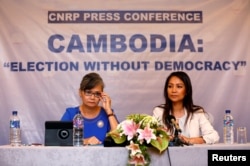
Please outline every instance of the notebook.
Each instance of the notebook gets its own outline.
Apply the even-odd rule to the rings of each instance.
[[[45,138],[44,145],[47,146],[73,146],[73,122],[71,121],[45,121]]]

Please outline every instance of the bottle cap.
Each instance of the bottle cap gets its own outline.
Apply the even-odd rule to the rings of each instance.
[[[225,113],[231,113],[231,111],[230,110],[226,110]]]
[[[13,116],[14,115],[17,115],[17,111],[12,111]]]

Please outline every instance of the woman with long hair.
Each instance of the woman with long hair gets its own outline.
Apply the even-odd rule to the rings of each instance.
[[[211,144],[215,143],[219,141],[219,136],[217,131],[213,127],[208,118],[207,114],[204,109],[200,106],[193,104],[192,91],[192,86],[191,81],[189,77],[186,73],[181,71],[173,72],[167,77],[165,84],[164,90],[165,104],[160,105],[154,108],[153,112],[153,116],[160,120],[166,127],[171,139],[172,139],[176,136],[175,131],[176,129],[175,125],[180,128],[182,132],[178,134],[179,140],[185,144],[202,144],[204,143]],[[169,117],[173,117],[176,123],[174,126],[173,123]]]

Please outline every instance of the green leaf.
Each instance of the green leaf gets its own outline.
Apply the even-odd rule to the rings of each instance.
[[[126,140],[126,136],[124,135],[120,136],[120,134],[115,130],[116,131],[112,131],[108,133],[108,136],[111,136],[115,143],[117,144],[121,144],[125,142]]]
[[[159,150],[160,153],[167,149],[168,147],[169,141],[169,137],[165,131],[158,131],[158,132],[156,140],[151,140],[151,142],[150,142],[152,146]]]

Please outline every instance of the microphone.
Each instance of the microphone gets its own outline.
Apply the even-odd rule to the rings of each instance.
[[[175,129],[179,132],[181,132],[181,130],[178,123],[177,124],[176,119],[173,115],[169,115],[167,118],[167,120],[169,123],[174,125]]]

